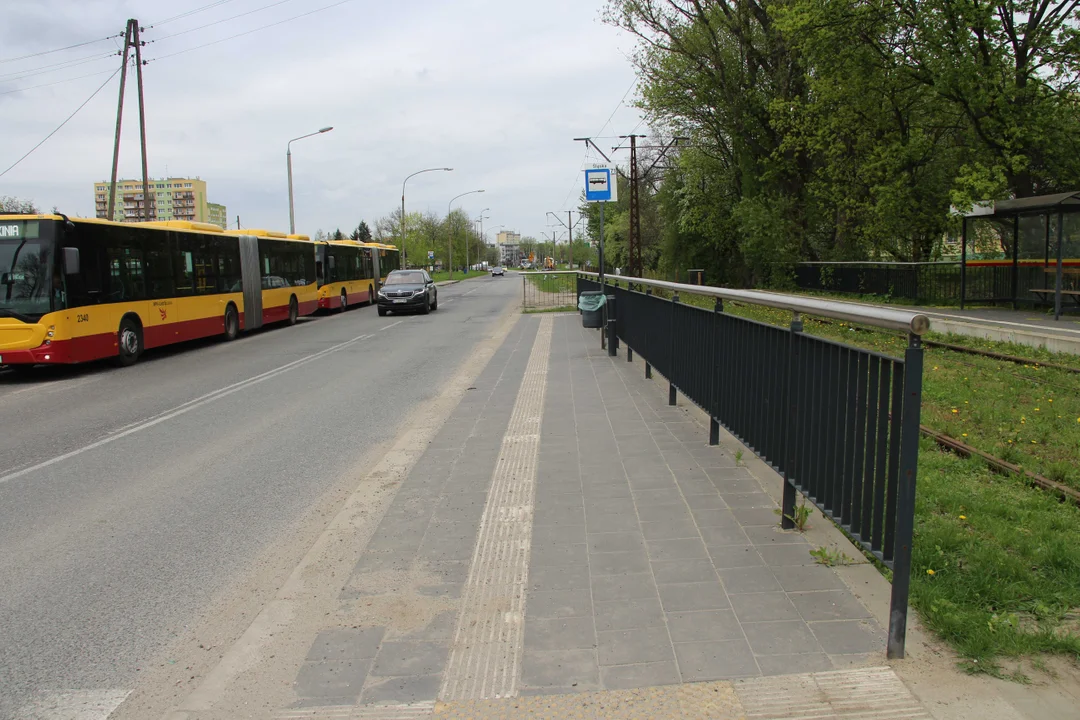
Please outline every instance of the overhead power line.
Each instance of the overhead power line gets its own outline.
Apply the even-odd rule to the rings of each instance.
[[[117,68],[107,80],[101,85],[67,117],[64,121],[24,155],[3,171],[0,175],[1,178],[17,166],[45,143],[61,129],[107,85],[120,72],[122,68]]]
[[[211,27],[275,7],[294,0],[279,0],[276,2],[206,24],[160,37],[148,42],[156,42],[179,36]]]
[[[290,22],[307,16],[343,5],[353,1],[354,0],[340,0],[338,2],[284,19],[279,21],[262,26],[213,41],[181,50],[154,58],[148,62],[159,60],[183,54],[218,44]]]
[[[16,57],[0,59],[0,63],[13,62],[32,58],[54,53],[78,48],[114,39],[114,38],[123,37],[123,32],[105,37],[79,43],[60,48],[42,51]]]
[[[109,51],[111,52],[102,53],[52,64],[35,68],[11,72],[0,75],[0,82],[9,82],[69,68],[103,59],[110,58],[117,56],[117,52]]]
[[[631,85],[620,99],[604,124],[591,138],[599,138],[603,132],[608,126],[618,111],[624,104],[626,99],[637,85],[637,78]],[[586,148],[585,155],[572,183],[561,206],[564,209],[575,188],[580,187],[581,179],[581,173],[589,157],[591,150],[591,146],[587,143]]]
[[[148,27],[155,27],[205,11],[231,2],[234,0],[217,0],[206,5],[196,8],[162,20],[151,23]]]
[[[82,79],[99,76],[113,72],[111,69],[74,77],[41,84],[23,88],[18,88],[1,92],[0,95],[12,94],[55,85]]]

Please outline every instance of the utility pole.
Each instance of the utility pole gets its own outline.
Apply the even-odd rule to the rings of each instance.
[[[121,138],[122,118],[124,98],[125,94],[127,69],[132,38],[132,27],[135,21],[129,18],[126,26],[124,47],[122,53],[123,60],[122,64],[120,82],[112,168],[108,207],[107,208],[107,219],[112,221],[115,208],[116,187],[117,181],[119,152]]]
[[[141,49],[140,28],[137,20],[131,20],[136,63],[136,68],[141,147],[142,177],[145,219],[150,220],[151,198],[149,192],[146,135],[144,95]],[[156,219],[156,202],[154,206],[154,215],[152,219]]]
[[[644,138],[644,135],[631,134],[627,136],[620,136],[620,139],[630,138],[630,172],[629,183],[630,189],[629,210],[630,214],[629,223],[628,252],[628,274],[633,277],[640,277],[642,272],[639,192],[639,178],[637,160],[637,138]]]

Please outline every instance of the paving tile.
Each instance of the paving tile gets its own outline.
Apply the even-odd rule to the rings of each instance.
[[[531,650],[544,651],[558,651],[580,649],[594,649],[596,645],[596,637],[593,616],[566,618],[542,618],[525,616],[525,634],[524,647]]]
[[[707,526],[701,528],[701,535],[705,542],[710,548],[714,547],[729,546],[743,546],[751,544],[744,530],[737,525],[726,525],[722,526]]]
[[[781,530],[777,522],[770,526],[757,526],[745,527],[744,531],[752,544],[760,546],[792,544],[803,544],[807,542],[803,534],[796,530]]]
[[[580,505],[575,505],[546,510],[539,510],[534,517],[534,526],[539,525],[579,525],[584,524],[584,508]]]
[[[360,704],[399,705],[434,701],[437,697],[441,684],[442,674],[429,674],[420,676],[398,677],[387,678],[370,684],[366,687],[360,698]]]
[[[752,623],[743,622],[742,628],[753,652],[757,655],[786,655],[804,653],[822,653],[821,647],[805,622],[798,620]]]
[[[597,633],[597,653],[598,661],[601,666],[634,664],[653,662],[674,661],[672,645],[666,627],[662,625],[658,626]]]
[[[521,680],[523,685],[534,688],[573,688],[577,691],[599,689],[599,670],[595,650],[543,651],[531,651],[527,649],[522,654]]]
[[[737,493],[721,491],[721,495],[730,507],[738,509],[751,508],[773,508],[777,505],[770,496],[760,491],[755,492]]]
[[[607,513],[594,513],[586,516],[587,528],[589,533],[601,533],[635,531],[639,529],[638,518],[633,514]]]
[[[555,591],[562,590],[588,590],[590,586],[590,573],[587,565],[572,565],[568,566],[550,565],[543,565],[528,568],[528,582],[529,592]]]
[[[610,513],[627,514],[632,516],[636,516],[636,507],[634,501],[628,497],[623,498],[587,498],[584,504],[587,513],[599,514],[602,513]]]
[[[654,561],[675,560],[708,559],[708,555],[704,544],[700,539],[694,538],[684,539],[654,540],[646,544],[650,559]]]
[[[579,544],[560,544],[534,545],[531,550],[529,563],[532,568],[544,565],[566,566],[573,565],[588,565],[587,547],[585,543]]]
[[[615,552],[635,552],[644,548],[645,544],[641,532],[619,532],[615,533],[593,533],[588,535],[589,554]]]
[[[843,590],[847,587],[833,569],[819,565],[810,565],[808,566],[789,566],[777,569],[775,574],[783,589],[788,592],[828,590]]]
[[[658,585],[658,589],[664,609],[667,612],[724,609],[732,606],[719,581],[706,582],[665,584]]]
[[[547,544],[567,544],[586,543],[586,531],[584,523],[579,525],[555,525],[533,526],[532,531],[532,546]]]
[[[830,657],[822,653],[760,656],[755,658],[764,676],[776,676],[813,673],[831,671],[836,669]]]
[[[526,606],[526,616],[537,618],[557,618],[578,617],[591,615],[592,611],[591,593],[587,590],[557,590],[559,591],[531,592],[527,595]]]
[[[687,502],[693,511],[715,510],[727,510],[729,507],[725,500],[714,490],[712,492],[694,495],[687,495]]]
[[[644,549],[635,551],[589,554],[590,570],[593,576],[610,575],[617,575],[649,571],[649,561]]]
[[[598,576],[592,577],[592,598],[595,603],[641,598],[658,598],[658,593],[656,584],[650,572]]]
[[[582,492],[587,501],[591,499],[631,499],[632,495],[628,484],[623,479],[610,484],[586,484]]]
[[[596,630],[601,632],[625,630],[648,627],[663,626],[665,621],[664,614],[657,596],[641,598],[621,600],[610,602],[595,602],[594,611]]]
[[[740,546],[714,546],[709,548],[709,552],[712,563],[718,570],[722,569],[744,567],[751,567],[764,565],[763,559],[753,546],[748,545]]]
[[[734,611],[729,609],[707,611],[667,613],[667,622],[670,636],[675,643],[685,642],[718,641],[742,639],[744,635],[742,628],[735,615]]]
[[[680,583],[707,582],[716,581],[717,573],[709,559],[704,559],[674,560],[651,561],[651,568],[657,583]]]
[[[355,659],[318,662],[306,662],[302,665],[295,682],[295,692],[300,698],[330,698],[355,697],[359,696],[366,680],[371,663],[371,659]]]
[[[446,644],[420,641],[386,641],[380,648],[371,671],[372,676],[389,677],[424,675],[443,672],[450,651]]]
[[[684,682],[709,681],[758,676],[760,672],[754,657],[745,639],[724,641],[676,643],[675,650],[682,676]]]
[[[650,505],[659,504],[680,504],[684,502],[683,496],[678,487],[673,486],[670,488],[659,490],[637,490],[633,492],[634,501],[639,505],[646,504]]]
[[[737,516],[732,510],[715,508],[692,508],[691,512],[694,520],[699,527],[739,527]]]
[[[781,587],[775,576],[769,568],[761,566],[762,567],[736,568],[723,569],[718,572],[725,589],[728,594],[754,593],[780,591]]]
[[[801,544],[790,544],[771,546],[758,546],[758,550],[766,565],[771,567],[794,566],[806,566],[816,564],[814,559],[809,553],[812,547],[807,543]]]
[[[641,522],[640,527],[645,540],[663,540],[701,537],[697,527],[689,518],[681,521],[665,522]]]
[[[781,592],[769,593],[734,594],[730,596],[731,605],[741,623],[778,621],[783,620],[801,620],[800,615],[785,593]]]
[[[657,521],[668,522],[681,522],[690,520],[692,516],[685,503],[681,502],[676,504],[652,505],[642,505],[637,508],[638,517],[643,522]]]
[[[684,496],[688,497],[688,502],[694,503],[689,498],[696,496],[714,496],[719,498],[719,495],[715,487],[707,477],[699,477],[695,475],[690,475],[686,476],[677,476],[676,481]]]
[[[318,632],[305,660],[313,662],[364,659],[374,658],[385,633],[385,628],[377,628],[332,628]]]
[[[600,678],[602,686],[607,690],[630,689],[662,686],[676,684],[680,682],[678,670],[674,661],[665,661],[632,665],[612,666],[600,667]]]
[[[865,653],[877,653],[884,652],[886,645],[886,634],[873,620],[856,620],[854,621],[832,621],[807,623],[825,652],[831,655]]]
[[[830,590],[811,592],[795,592],[788,595],[804,619],[808,621],[847,620],[856,620],[870,617],[869,613],[850,591],[844,590]]]

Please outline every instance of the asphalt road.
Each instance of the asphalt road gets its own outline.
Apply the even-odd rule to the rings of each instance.
[[[133,368],[115,369],[105,365],[46,370],[28,380],[0,375],[0,553],[0,718],[19,717],[20,709],[66,692],[131,689],[142,669],[203,612],[211,600],[251,573],[252,565],[330,489],[400,430],[400,422],[462,364],[498,317],[519,300],[519,278],[481,278],[440,288],[440,310],[428,316],[381,317],[367,307],[252,334],[232,343],[211,341],[150,353]]]

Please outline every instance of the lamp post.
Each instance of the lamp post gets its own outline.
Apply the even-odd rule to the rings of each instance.
[[[444,167],[440,168],[431,168],[418,171],[407,176],[403,181],[401,203],[401,237],[402,249],[401,256],[401,268],[404,269],[406,261],[405,242],[406,239],[405,234],[406,229],[405,214],[405,190],[407,181],[414,176],[423,173],[438,171],[452,171],[453,168]]]
[[[306,138],[331,131],[334,127],[328,126],[314,132],[298,137],[288,141],[287,146],[287,162],[289,203],[290,225],[290,234],[295,234],[294,210],[293,187],[292,165],[291,154],[291,143]]]
[[[480,189],[466,192],[452,198],[448,204],[447,222],[448,226],[448,236],[449,278],[453,280],[452,244],[453,232],[450,215],[452,203],[462,197],[472,194],[482,193],[486,190]],[[467,244],[467,234],[466,236],[466,277],[468,272],[469,258]]]

